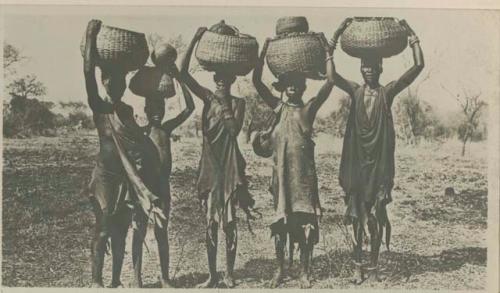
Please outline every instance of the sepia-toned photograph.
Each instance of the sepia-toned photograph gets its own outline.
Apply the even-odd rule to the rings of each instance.
[[[311,289],[488,290],[492,263],[498,268],[498,239],[489,239],[498,224],[498,194],[491,194],[491,178],[497,181],[498,156],[490,156],[498,135],[498,109],[500,90],[500,10],[457,9],[259,6],[144,6],[69,5],[1,5],[3,55],[2,96],[2,287]]]

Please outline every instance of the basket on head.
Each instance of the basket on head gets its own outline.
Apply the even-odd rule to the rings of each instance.
[[[131,79],[129,85],[129,89],[136,95],[144,97],[156,96],[165,98],[169,98],[175,96],[175,89],[173,81],[171,77],[167,74],[163,72],[157,67],[142,67]]]
[[[242,76],[248,74],[255,66],[258,55],[258,44],[256,39],[251,36],[238,33],[235,35],[222,34],[210,31],[206,31],[202,36],[198,44],[195,54],[200,65],[207,71],[222,72]]]
[[[170,66],[174,64],[177,57],[177,50],[171,45],[167,43],[160,43],[155,45],[152,53],[151,54],[151,58],[153,63],[157,66],[162,67],[166,67]]]
[[[376,56],[382,58],[390,57],[401,53],[407,46],[407,30],[393,18],[387,17],[356,17],[343,33],[341,39],[341,46],[344,51],[351,56],[361,58],[368,56]]]
[[[321,43],[319,34],[313,33],[305,33],[303,34],[297,34],[274,38],[269,42],[266,58],[268,66],[273,75],[278,78],[284,74],[294,72],[303,72],[307,78],[316,79],[323,79],[322,75],[326,73],[326,65],[325,63],[326,53]]]
[[[136,70],[145,64],[149,55],[149,52],[145,36],[144,34],[123,29],[104,25],[102,25],[96,38],[97,60],[97,65],[101,67],[107,67],[122,66],[125,70],[130,71]],[[80,45],[81,52],[83,57],[85,49],[86,36],[85,33]]]
[[[309,31],[309,27],[308,22],[306,18],[302,16],[293,16],[291,17],[282,17],[277,20],[276,27],[276,35],[280,35],[290,33],[305,33]]]

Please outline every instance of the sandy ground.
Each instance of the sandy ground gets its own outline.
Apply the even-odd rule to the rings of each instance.
[[[451,141],[443,144],[423,144],[416,148],[398,144],[396,156],[396,174],[393,201],[389,207],[393,230],[390,252],[382,249],[381,264],[384,281],[363,283],[360,288],[423,289],[483,289],[486,283],[487,155],[485,143],[473,143],[465,157],[460,157],[460,144]],[[4,139],[3,200],[3,252],[2,272],[3,286],[86,287],[90,284],[89,250],[94,218],[87,198],[79,192],[89,180],[98,143],[94,132],[83,132],[63,138]],[[201,138],[187,138],[173,144],[172,207],[169,229],[171,252],[170,274],[176,287],[193,287],[207,278],[207,264],[204,240],[205,219],[198,206],[195,190],[196,170],[201,148]],[[314,251],[312,288],[357,288],[349,282],[352,271],[348,233],[342,222],[344,207],[341,190],[337,180],[341,146],[341,140],[323,134],[316,138],[316,159],[318,170],[320,196],[325,213],[320,226],[321,238]],[[266,288],[275,268],[273,243],[268,226],[273,216],[271,195],[267,191],[270,175],[271,160],[257,157],[249,145],[242,143],[241,148],[246,159],[251,191],[264,216],[252,224],[255,235],[250,233],[242,218],[239,222],[239,244],[236,265],[237,288]],[[146,287],[158,287],[159,266],[155,239],[150,226],[146,242],[143,278]],[[126,286],[131,280],[131,238],[129,234],[122,281]],[[296,261],[281,287],[298,288],[298,263]],[[219,272],[225,270],[225,262],[223,237],[219,237],[220,247],[218,255]],[[110,283],[111,258],[107,256],[105,267],[105,282]],[[456,196],[444,196],[445,187],[454,187]]]

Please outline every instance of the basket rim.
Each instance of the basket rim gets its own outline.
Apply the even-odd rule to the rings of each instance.
[[[353,21],[363,22],[364,21],[375,21],[388,20],[392,20],[396,21],[396,18],[394,17],[376,16],[371,17],[367,16],[359,16],[355,17],[352,17]]]
[[[115,29],[120,30],[124,32],[134,34],[141,35],[145,36],[145,34],[140,32],[130,30],[114,26],[106,25],[102,24],[101,26],[101,30],[104,27],[112,29]]]
[[[200,39],[200,41],[198,41],[198,45],[200,42],[207,33],[214,35],[222,36],[224,37],[236,39],[242,39],[255,40],[256,42],[256,38],[254,36],[246,34],[243,34],[241,33],[235,36],[231,35],[225,35],[214,32],[208,30],[206,31],[205,31]]]

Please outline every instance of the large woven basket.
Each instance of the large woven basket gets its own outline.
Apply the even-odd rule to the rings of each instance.
[[[258,55],[258,44],[255,38],[247,35],[242,35],[234,36],[218,34],[207,30],[202,36],[198,44],[195,54],[201,66],[208,71],[225,72],[242,76],[247,74],[254,68]]]
[[[394,18],[380,17],[359,17],[353,19],[353,21],[342,34],[341,43],[342,49],[348,54],[354,57],[362,58],[368,56],[375,56],[384,58],[393,56],[402,52],[407,47],[407,33],[404,27],[399,24]]]
[[[305,74],[307,78],[316,79],[322,79],[326,69],[325,63],[326,53],[322,45],[318,34],[314,33],[305,33],[301,34],[288,35],[284,37],[278,37],[270,41],[267,52],[266,58],[269,69],[277,78],[283,74],[294,72],[300,72]]]
[[[169,98],[175,96],[175,89],[173,81],[171,77],[156,67],[143,67],[131,78],[129,85],[129,89],[136,95],[144,97],[159,96],[157,97]]]
[[[289,33],[298,32],[305,33],[309,31],[309,27],[308,22],[306,18],[302,16],[294,16],[290,17],[282,17],[277,20],[276,27],[276,35],[280,35]]]
[[[140,33],[104,25],[102,25],[96,39],[97,55],[98,55],[97,66],[123,66],[124,69],[131,71],[138,69],[145,64],[149,55],[149,51],[144,33]],[[80,47],[83,56],[85,48],[86,37],[84,34]]]

